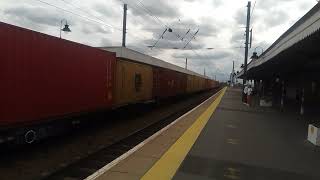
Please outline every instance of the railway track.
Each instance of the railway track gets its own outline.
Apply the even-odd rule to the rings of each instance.
[[[191,108],[185,108],[180,111],[168,116],[157,122],[146,127],[141,129],[118,142],[100,150],[92,154],[87,157],[76,162],[44,178],[45,179],[50,180],[73,179],[83,179],[87,177],[96,171],[104,166],[131,149],[164,127],[172,122],[183,114]]]
[[[136,109],[128,112],[129,119],[125,120],[117,120],[118,126],[123,126],[109,133],[105,131],[97,135],[92,135],[98,129],[102,130],[105,127],[91,127],[88,131],[72,134],[64,140],[53,140],[53,146],[50,142],[41,143],[33,147],[28,149],[24,152],[19,151],[17,157],[14,152],[8,153],[11,154],[0,162],[0,172],[2,175],[2,179],[47,179],[51,180],[58,179],[83,179],[85,178],[132,148],[188,111],[213,94],[213,92],[205,92],[207,93],[198,94],[186,99],[176,101],[176,107],[172,105],[168,105],[168,102],[163,104],[155,108],[165,108],[166,110],[159,111],[148,108],[136,115],[138,120],[135,122],[129,118],[134,116]],[[139,119],[146,112],[150,117]],[[120,112],[123,117],[119,117],[126,119],[124,113]],[[29,158],[24,155],[30,153]],[[123,127],[124,123],[129,127]],[[88,145],[80,145],[82,142]],[[55,149],[60,153],[54,153]],[[134,123],[137,127],[132,127]],[[9,167],[3,167],[9,164]],[[34,166],[31,169],[30,165]],[[76,141],[79,143],[72,143]]]

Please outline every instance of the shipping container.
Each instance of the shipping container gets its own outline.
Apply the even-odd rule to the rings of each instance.
[[[200,80],[201,78],[197,76],[194,76],[194,86],[195,92],[197,92],[201,90]]]
[[[205,80],[206,82],[205,87],[206,89],[210,89],[212,80],[211,79],[207,79]]]
[[[187,93],[190,93],[195,92],[194,77],[193,75],[187,75]]]
[[[195,76],[194,75],[190,77],[190,92],[197,92],[201,91],[205,89],[205,79],[203,77]]]
[[[215,88],[219,87],[219,81],[213,81],[213,88]]]
[[[187,75],[182,73],[167,69],[158,67],[153,67],[153,96],[156,98],[163,98],[170,97],[183,94],[186,92],[187,88]]]
[[[206,89],[205,86],[205,78],[200,77],[199,80],[199,87],[200,87],[199,91],[202,91]]]
[[[214,88],[214,80],[208,79],[207,80],[207,89],[211,89]]]
[[[116,106],[120,106],[128,104],[133,103],[152,100],[153,75],[152,66],[125,60],[118,58],[116,62],[116,85],[114,90]]]
[[[0,46],[1,51],[0,56],[0,80],[1,84],[0,93],[1,104],[0,111],[0,126],[6,126],[14,124],[22,124],[37,122],[53,117],[62,116],[72,113],[86,112],[112,107],[113,96],[112,92],[114,80],[115,53],[108,52],[95,48],[29,30],[0,22],[0,37],[1,41]]]

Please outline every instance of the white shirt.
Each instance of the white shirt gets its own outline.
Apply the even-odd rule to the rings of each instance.
[[[247,90],[247,95],[251,95],[252,93],[252,88],[250,86]]]
[[[244,94],[247,94],[248,92],[248,87],[246,85],[244,89]]]

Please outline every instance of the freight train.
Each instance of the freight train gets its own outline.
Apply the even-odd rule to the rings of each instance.
[[[0,50],[0,100],[1,104],[0,113],[0,144],[7,143],[21,144],[34,142],[56,134],[59,130],[79,122],[71,118],[82,113],[94,112],[142,102],[155,101],[161,99],[212,89],[219,86],[218,82],[196,73],[144,54],[122,47],[109,47],[95,48],[19,27],[0,22]]]

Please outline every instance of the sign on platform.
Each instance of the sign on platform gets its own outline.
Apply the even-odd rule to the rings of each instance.
[[[319,128],[313,125],[314,124],[309,124],[308,129],[308,141],[309,141],[315,145],[319,146],[320,144],[320,133]]]

